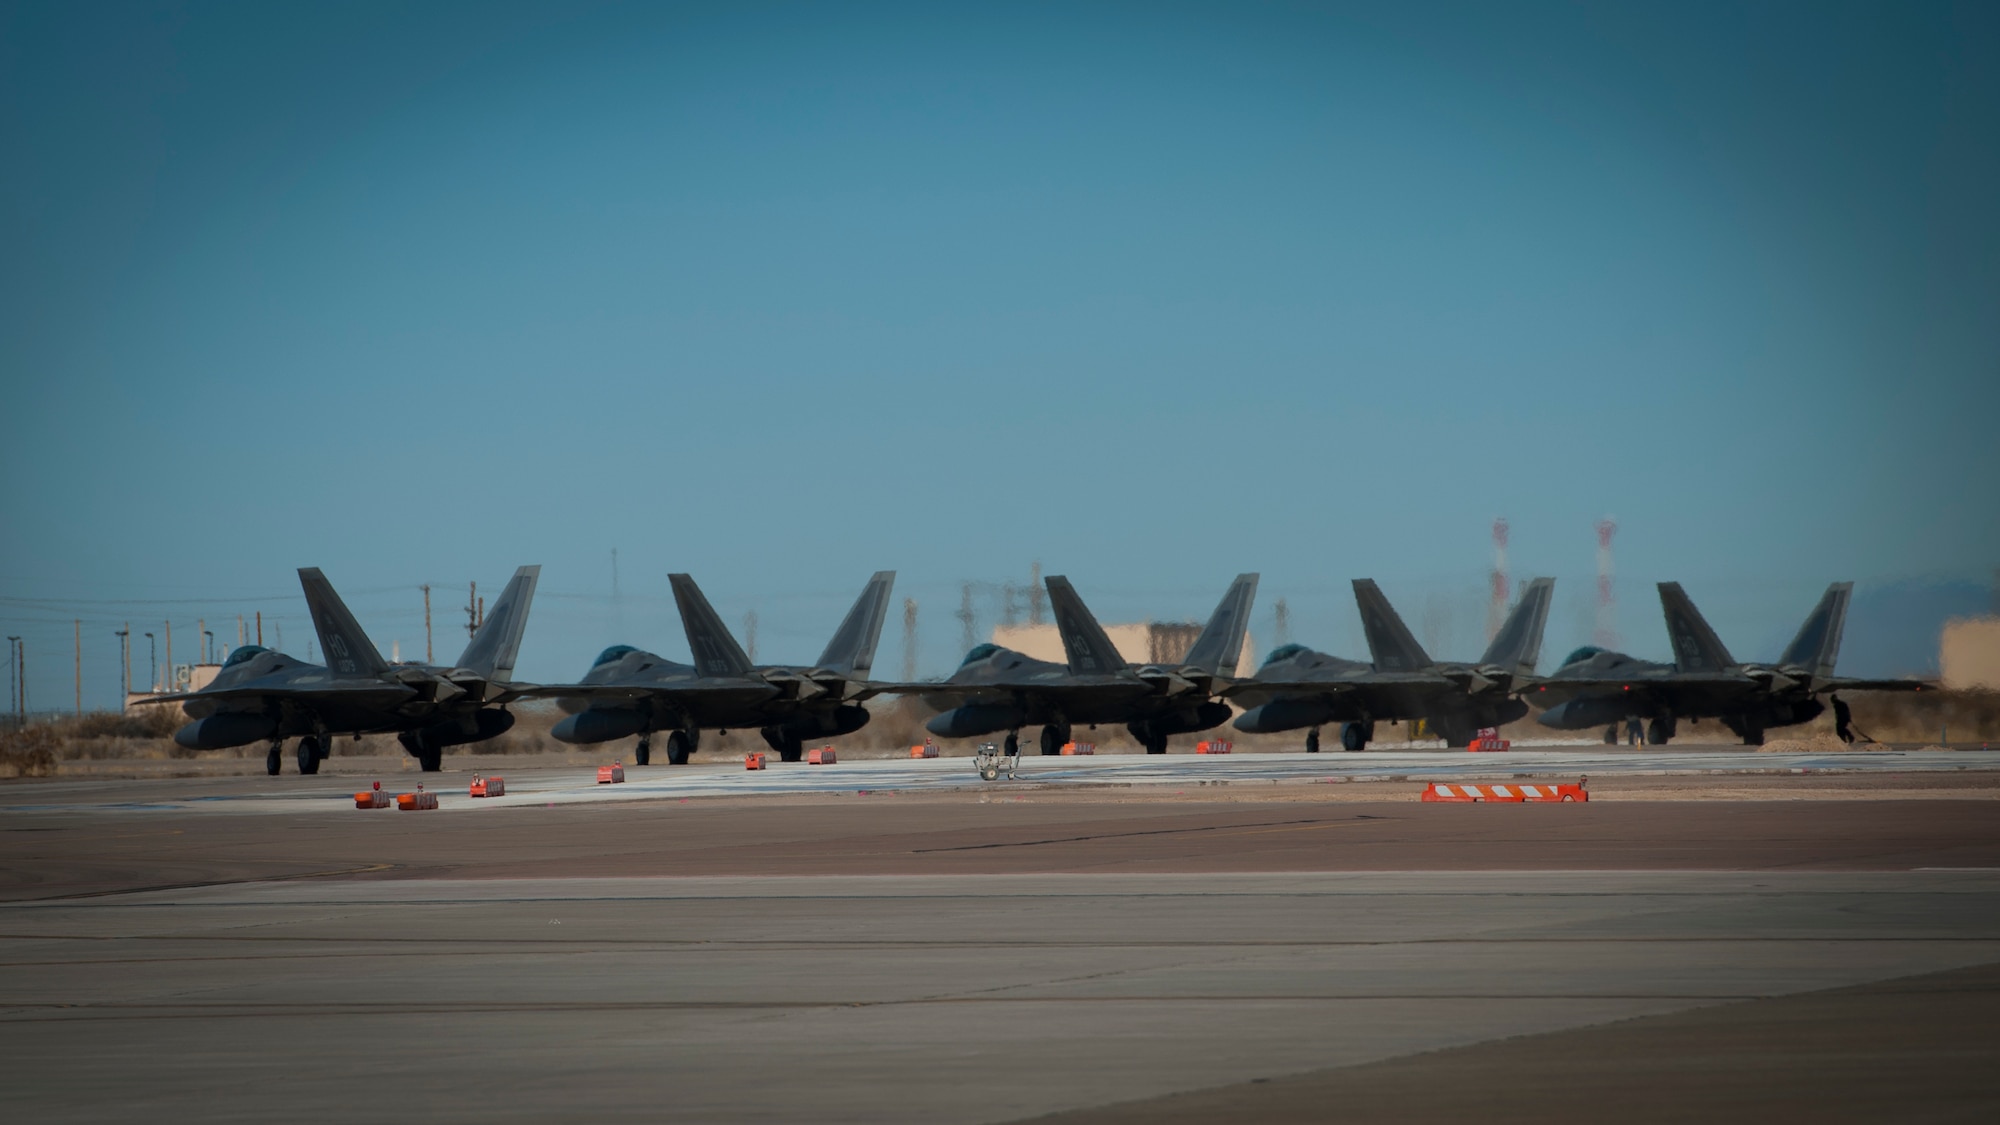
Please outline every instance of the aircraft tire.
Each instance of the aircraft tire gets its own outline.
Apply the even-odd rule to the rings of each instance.
[[[1305,753],[1320,753],[1320,741],[1318,728],[1313,728],[1307,734],[1305,744]]]
[[[691,753],[690,741],[685,733],[677,730],[669,734],[667,748],[667,756],[668,764],[674,766],[683,766],[688,764]],[[788,757],[781,760],[795,760]]]
[[[1761,746],[1765,744],[1765,730],[1760,726],[1756,726],[1746,723],[1744,729],[1742,737],[1742,744],[1749,746]]]
[[[1163,754],[1167,753],[1168,739],[1166,735],[1152,735],[1146,742],[1145,747],[1148,754]]]
[[[1618,741],[1619,729],[1618,724],[1615,723],[1607,727],[1603,739],[1604,744],[1609,745],[1615,745]]]
[[[274,743],[267,755],[266,765],[268,776],[277,776],[281,773],[282,753],[282,743]]]
[[[1364,750],[1366,746],[1365,730],[1361,724],[1356,722],[1350,722],[1342,724],[1341,739],[1343,750],[1350,752],[1358,752]]]
[[[440,772],[443,752],[442,747],[425,747],[419,756],[420,768],[421,772]]]
[[[634,751],[634,765],[639,766],[650,766],[650,735],[641,735],[637,742]]]
[[[1069,741],[1069,732],[1065,729],[1050,725],[1044,725],[1040,735],[1040,753],[1044,756],[1060,756],[1063,745]]]
[[[296,749],[296,760],[299,772],[303,776],[316,775],[318,771],[321,743],[317,737],[307,736],[299,740]]]
[[[795,763],[803,761],[804,751],[801,739],[793,735],[784,739],[784,745],[780,751],[780,758],[782,762]]]
[[[1649,722],[1646,733],[1646,742],[1651,745],[1665,745],[1670,741],[1671,737],[1670,729],[1664,720],[1656,718]]]

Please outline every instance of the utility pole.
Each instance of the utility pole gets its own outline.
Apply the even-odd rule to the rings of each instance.
[[[426,663],[430,665],[433,661],[431,607],[430,590],[430,584],[424,584],[421,588],[423,593],[424,609],[424,621],[426,640]]]
[[[175,688],[172,658],[171,629],[171,624],[170,620],[163,623],[165,661],[164,665],[165,671],[166,688],[170,691]]]
[[[468,603],[466,610],[468,617],[467,629],[469,637],[475,634],[481,622],[483,604],[476,594],[476,580],[469,585]]]
[[[963,651],[969,652],[976,644],[975,619],[972,601],[972,585],[966,582],[962,587],[961,606],[956,615],[962,626]]]
[[[903,649],[902,680],[907,683],[914,681],[916,675],[917,657],[917,635],[918,613],[916,600],[906,596],[903,609]]]
[[[80,619],[75,619],[74,623],[75,635],[75,710],[78,715],[82,714],[81,695],[81,661],[80,656],[81,640]]]
[[[1274,603],[1274,647],[1281,647],[1289,641],[1290,632],[1288,603],[1285,598],[1279,597]]]
[[[121,710],[125,707],[125,700],[131,692],[130,653],[129,633],[130,629],[128,621],[123,630],[113,632],[120,639],[121,647],[122,674],[120,704]]]
[[[18,726],[21,720],[22,710],[20,685],[22,681],[21,663],[21,637],[9,635],[8,639],[10,652],[10,689],[9,708],[14,711]]]
[[[236,647],[242,647],[246,641],[244,617],[239,613],[237,616],[237,628]]]
[[[208,663],[207,650],[204,639],[213,636],[205,627],[205,619],[198,619],[197,626],[197,660],[193,663]]]
[[[263,642],[261,624],[261,611],[256,611],[256,644],[262,648]]]
[[[148,632],[144,636],[149,640],[149,683],[151,691],[156,693],[161,689],[158,677],[157,642],[154,633]]]

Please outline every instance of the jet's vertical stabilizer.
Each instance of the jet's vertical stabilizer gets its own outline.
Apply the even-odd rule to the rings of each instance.
[[[1532,580],[1495,635],[1481,661],[1482,665],[1499,666],[1518,676],[1532,676],[1537,662],[1551,602],[1554,579],[1545,577]]]
[[[540,566],[520,566],[489,611],[458,660],[456,667],[475,672],[487,679],[504,681],[511,678],[533,596],[538,582]]]
[[[1115,673],[1124,670],[1126,662],[1082,601],[1067,578],[1062,576],[1050,576],[1044,580],[1056,624],[1066,653],[1069,671],[1076,675],[1098,675]]]
[[[753,672],[752,664],[688,573],[677,573],[669,576],[697,673],[704,678],[746,677]]]
[[[1234,676],[1260,576],[1256,573],[1243,573],[1236,577],[1187,654],[1184,663],[1212,675]]]
[[[839,627],[820,658],[817,667],[864,679],[869,675],[888,606],[895,576],[895,571],[878,571],[873,575]]]
[[[389,667],[319,568],[300,568],[298,574],[328,668],[339,678],[358,678],[378,676]]]
[[[1837,582],[1830,585],[1779,660],[1782,666],[1807,668],[1816,678],[1833,676],[1844,629],[1844,621],[1852,591],[1852,582]]]
[[[1736,667],[1736,662],[1677,582],[1659,583],[1658,589],[1677,669],[1682,672],[1720,672]]]
[[[1413,672],[1429,668],[1433,662],[1416,641],[1373,579],[1357,579],[1352,582],[1373,664],[1378,671]]]

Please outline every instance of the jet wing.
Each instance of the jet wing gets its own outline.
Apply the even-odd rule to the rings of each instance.
[[[192,692],[156,694],[133,700],[135,704],[225,701],[271,698],[309,702],[318,699],[338,699],[351,701],[365,697],[381,697],[392,703],[417,694],[416,690],[406,685],[378,680],[331,680],[308,687],[248,684],[226,688],[208,688]]]

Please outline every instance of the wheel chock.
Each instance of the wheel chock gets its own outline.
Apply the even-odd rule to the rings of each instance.
[[[380,781],[375,781],[371,790],[354,793],[355,807],[359,809],[380,809],[390,807],[391,803],[390,795],[382,791]]]
[[[838,763],[835,748],[829,746],[809,751],[806,756],[806,765],[830,765]]]
[[[924,744],[910,747],[909,758],[914,759],[930,759],[939,757],[939,748],[928,738]]]
[[[1230,754],[1233,749],[1233,743],[1224,741],[1202,741],[1197,744],[1195,753],[1205,755],[1223,755]]]
[[[596,784],[606,784],[623,783],[625,779],[624,771],[620,762],[615,762],[611,765],[598,767],[596,778]]]
[[[767,766],[767,755],[763,752],[748,752],[745,756],[745,770],[756,771],[765,770]]]
[[[475,775],[470,785],[469,796],[475,798],[498,797],[504,795],[505,791],[504,777],[483,777]]]
[[[440,808],[436,793],[425,792],[420,784],[416,792],[400,794],[396,797],[396,806],[399,811],[434,810]]]
[[[1509,785],[1491,784],[1431,783],[1421,795],[1423,802],[1458,803],[1552,803],[1588,802],[1587,777],[1574,784]]]
[[[1095,745],[1087,743],[1068,742],[1061,747],[1060,754],[1064,756],[1094,756]]]

